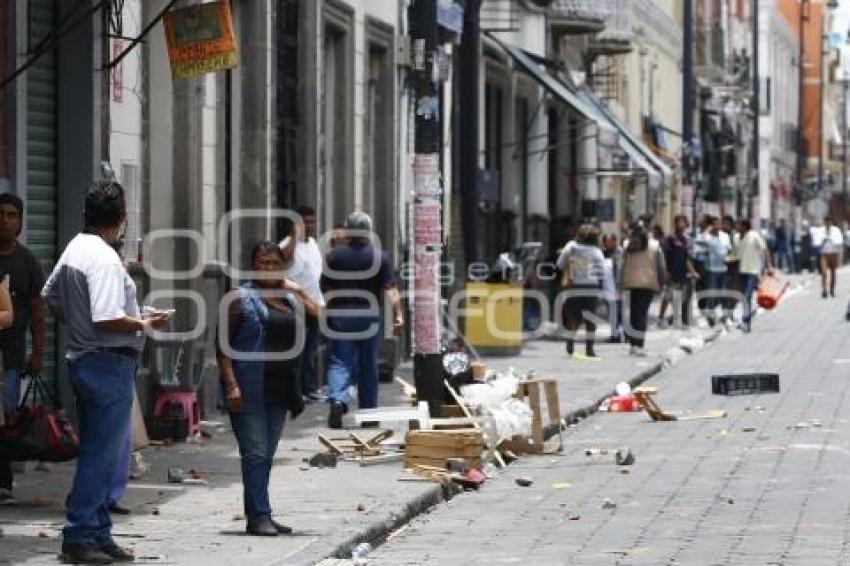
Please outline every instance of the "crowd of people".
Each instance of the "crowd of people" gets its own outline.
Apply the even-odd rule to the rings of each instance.
[[[697,308],[711,328],[717,325],[737,326],[746,333],[751,331],[754,314],[753,299],[762,276],[773,272],[773,255],[765,238],[745,218],[737,221],[728,216],[721,218],[705,215],[696,230],[691,230],[689,219],[681,214],[674,219],[674,232],[667,234],[647,216],[624,228],[621,239],[617,234],[602,234],[595,223],[583,223],[559,253],[556,264],[561,273],[560,288],[565,292],[561,318],[567,331],[567,355],[583,360],[598,360],[594,348],[596,314],[601,302],[607,303],[611,328],[610,342],[628,342],[632,356],[646,357],[645,339],[650,323],[649,309],[656,298],[660,299],[657,321],[660,328],[684,328],[694,323],[694,296]],[[834,294],[834,266],[839,264],[832,248],[824,247],[821,255],[825,280],[829,276]],[[585,352],[575,351],[576,330],[583,324],[585,328]],[[740,319],[733,315],[740,301]]]

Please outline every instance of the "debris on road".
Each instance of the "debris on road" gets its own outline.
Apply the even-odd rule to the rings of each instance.
[[[557,483],[553,483],[551,487],[556,490],[563,490],[570,489],[573,485],[567,482],[559,482]]]
[[[533,483],[533,479],[532,479],[528,477],[522,476],[516,478],[515,481],[516,484],[521,487],[530,487]]]
[[[617,503],[612,500],[606,497],[603,501],[602,508],[605,509],[616,509],[617,507]]]
[[[669,411],[664,411],[653,397],[659,390],[655,387],[640,387],[634,390],[634,394],[640,407],[644,409],[654,421],[659,422],[702,420],[725,418],[728,413],[724,410],[711,410],[704,414],[681,416]]]
[[[779,393],[780,389],[779,382],[779,375],[772,373],[745,373],[741,374],[715,375],[711,376],[712,393],[718,395],[735,395],[769,393]]]
[[[338,458],[336,454],[328,452],[314,454],[310,459],[306,460],[310,467],[314,467],[322,469],[327,468],[335,468],[338,463]]]
[[[635,462],[635,456],[629,448],[620,448],[615,454],[615,463],[620,466],[632,466]]]
[[[633,394],[623,396],[615,395],[604,400],[597,409],[601,412],[610,412],[614,413],[631,412],[637,412],[641,410],[637,399]]]
[[[405,439],[405,467],[409,468],[418,465],[434,466],[444,470],[446,460],[454,458],[464,459],[468,467],[478,468],[482,466],[482,455],[485,449],[483,437],[481,431],[473,429],[457,429],[453,430],[412,430],[407,433]]]

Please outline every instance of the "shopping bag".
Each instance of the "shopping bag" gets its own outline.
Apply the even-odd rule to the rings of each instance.
[[[55,396],[49,393],[41,375],[33,375],[18,408],[3,428],[0,428],[0,454],[9,461],[35,461],[60,462],[76,458],[79,452],[79,437],[73,424],[67,416]]]
[[[766,275],[760,281],[757,293],[757,302],[760,307],[766,310],[771,310],[775,308],[786,291],[790,283],[781,280],[772,275]]]

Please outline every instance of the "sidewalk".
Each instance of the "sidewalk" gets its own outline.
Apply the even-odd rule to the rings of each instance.
[[[355,463],[341,461],[337,469],[305,469],[302,460],[322,450],[316,435],[340,436],[339,432],[326,430],[327,407],[323,404],[313,404],[296,420],[286,425],[273,472],[271,492],[280,521],[295,527],[294,536],[265,539],[244,536],[238,453],[230,432],[199,444],[186,444],[146,449],[143,454],[153,469],[143,480],[131,482],[124,502],[135,511],[129,518],[116,517],[115,533],[120,543],[134,548],[144,562],[178,564],[208,563],[221,564],[313,564],[325,558],[350,556],[350,550],[358,541],[379,539],[444,498],[443,490],[435,484],[396,481],[403,476],[399,462],[364,468]],[[521,357],[486,359],[487,366],[496,369],[511,367],[558,378],[562,413],[571,421],[586,414],[621,381],[640,382],[687,355],[679,347],[682,331],[651,331],[647,340],[648,359],[629,358],[626,344],[600,344],[597,349],[602,362],[578,362],[567,359],[562,341],[536,341],[527,343]],[[70,485],[73,463],[56,465],[51,472],[33,472],[16,477],[18,504],[0,507],[0,564],[53,564],[59,548],[63,501]],[[166,484],[167,467],[198,470],[209,482],[207,486]],[[395,383],[381,386],[381,406],[404,404],[400,389]],[[693,334],[709,340],[719,332],[695,329]],[[399,375],[411,375],[410,365],[399,368]],[[395,436],[403,438],[404,430],[398,429]]]

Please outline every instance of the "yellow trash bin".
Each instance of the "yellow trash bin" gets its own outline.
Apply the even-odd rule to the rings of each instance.
[[[496,355],[516,355],[522,352],[522,322],[523,290],[521,284],[491,283],[466,283],[465,316],[465,334],[469,343],[481,353]]]

